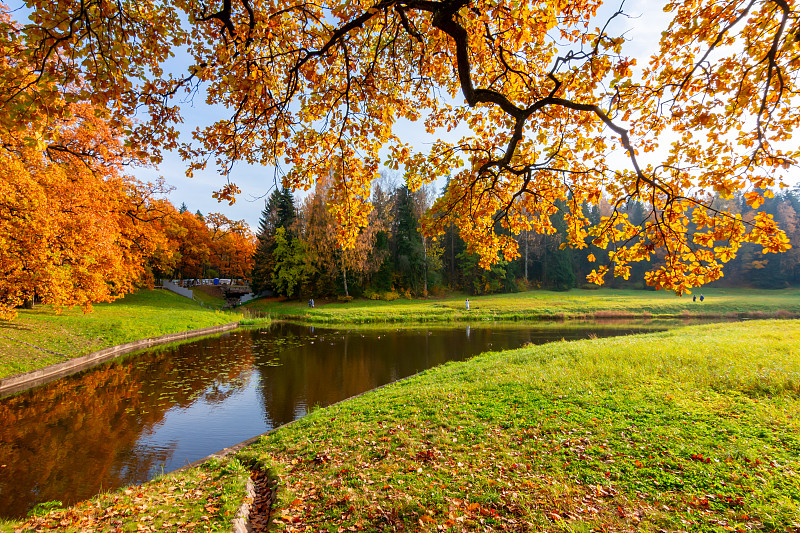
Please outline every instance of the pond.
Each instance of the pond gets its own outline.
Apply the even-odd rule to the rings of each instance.
[[[464,325],[459,327],[334,329],[283,323],[260,329],[241,329],[221,335],[137,353],[0,401],[0,518],[22,517],[37,503],[59,500],[67,505],[125,485],[140,483],[305,415],[312,408],[325,406],[448,361],[462,360],[485,351],[506,349],[556,340],[607,336],[666,329],[679,323],[582,324]]]

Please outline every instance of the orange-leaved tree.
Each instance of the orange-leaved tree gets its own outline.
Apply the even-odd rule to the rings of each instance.
[[[58,306],[80,305],[88,309],[93,302],[110,301],[131,291],[142,277],[145,259],[156,249],[160,238],[149,222],[160,213],[157,200],[147,197],[150,188],[122,175],[122,165],[131,159],[115,134],[102,119],[102,110],[92,105],[75,103],[67,107],[70,117],[57,120],[41,135],[31,127],[23,139],[7,130],[0,133],[4,148],[0,152],[0,318],[14,317],[14,307],[37,299]]]
[[[153,195],[160,186],[142,184],[124,174],[125,165],[142,162],[141,156],[124,144],[119,130],[129,124],[122,116],[114,117],[106,107],[76,100],[74,94],[80,91],[81,82],[74,78],[67,88],[53,83],[53,71],[36,72],[19,38],[19,29],[4,12],[0,17],[0,47],[4,52],[0,61],[0,98],[5,104],[0,123],[0,318],[14,317],[14,308],[37,299],[59,306],[79,305],[88,308],[93,302],[113,300],[129,292],[142,277],[144,260],[158,245],[159,237],[148,223],[160,215],[160,201]],[[23,88],[34,85],[38,90],[25,92]]]
[[[555,216],[564,219],[572,247],[594,245],[609,250],[589,279],[600,283],[607,271],[627,277],[632,263],[658,254],[663,259],[645,277],[650,284],[680,292],[722,276],[722,267],[745,241],[760,244],[767,253],[789,249],[787,238],[767,214],[747,220],[714,205],[712,197],[742,191],[754,207],[779,184],[800,155],[789,137],[800,121],[800,106],[796,105],[800,25],[797,0],[668,0],[664,6],[671,19],[654,54],[637,64],[625,45],[625,7],[608,9],[601,0],[328,0],[287,4],[254,0],[178,0],[165,4],[147,0],[127,4],[105,0],[28,0],[32,21],[16,36],[21,52],[37,65],[35,71],[63,84],[87,80],[77,97],[109,106],[122,116],[148,110],[148,117],[130,130],[131,140],[157,160],[160,148],[176,146],[177,93],[204,88],[208,102],[229,108],[230,116],[195,132],[196,143],[181,148],[193,172],[213,159],[226,176],[235,162],[289,165],[284,185],[306,188],[335,168],[330,197],[340,243],[352,246],[369,213],[369,188],[382,163],[405,168],[410,188],[451,174],[447,194],[438,200],[426,222],[427,232],[441,232],[454,220],[471,250],[480,254],[484,265],[519,252],[513,235],[522,231],[553,233]],[[423,153],[417,153],[394,129],[400,119],[419,121],[432,133],[466,125],[467,135],[443,136]],[[19,91],[4,101],[13,114],[21,101],[45,107],[51,95],[37,84],[19,80]],[[178,76],[164,74],[164,65],[174,49],[189,50],[189,71]],[[643,221],[633,225],[618,208],[633,199],[649,206]],[[604,196],[612,212],[594,223],[585,216],[582,205],[597,203]],[[217,196],[228,199],[238,188],[227,182]]]
[[[212,267],[217,271],[219,276],[225,278],[249,278],[253,265],[253,256],[255,252],[255,238],[249,227],[244,220],[234,221],[219,213],[211,213],[205,218],[211,241],[211,255],[210,262]]]

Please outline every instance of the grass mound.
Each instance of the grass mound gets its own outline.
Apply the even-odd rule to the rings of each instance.
[[[94,531],[148,531],[152,532],[169,531],[188,533],[199,531],[229,531],[240,505],[249,471],[236,460],[223,462],[211,460],[200,467],[160,477],[143,486],[134,486],[112,493],[102,495],[69,508],[40,513],[35,510],[32,517],[23,523],[18,524],[11,522],[0,524],[0,531],[28,532],[41,531],[61,531],[71,533]]]
[[[241,457],[266,465],[283,480],[275,522],[280,530],[448,531],[475,530],[616,531],[650,530],[715,531],[760,529],[791,532],[799,528],[800,495],[800,322],[769,321],[720,326],[702,326],[649,335],[551,344],[506,352],[485,354],[465,363],[449,364],[403,382],[317,412],[262,439]]]

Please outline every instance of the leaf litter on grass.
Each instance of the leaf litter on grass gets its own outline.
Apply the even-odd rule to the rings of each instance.
[[[800,366],[790,346],[800,337],[800,324],[782,323],[785,340],[763,348],[757,357],[772,374],[742,369],[739,381],[715,379],[716,362],[683,358],[681,347],[693,339],[725,346],[724,335],[749,339],[751,348],[770,325],[701,328],[659,336],[655,352],[653,336],[560,343],[480,356],[466,363],[447,365],[368,395],[315,413],[291,426],[271,434],[241,454],[245,460],[262,461],[279,474],[282,486],[274,520],[277,529],[287,531],[642,531],[797,531],[800,508],[800,443],[797,424],[785,414],[800,409],[798,391],[780,384]],[[734,351],[724,354],[732,362],[741,357]],[[773,359],[783,360],[782,370],[768,362]]]
[[[244,487],[247,471],[241,467],[233,468],[226,467],[225,463],[213,462],[197,468],[165,476],[144,485],[133,486],[108,494],[104,494],[66,509],[53,511],[41,516],[29,518],[16,525],[12,531],[19,533],[46,531],[61,531],[69,533],[97,532],[101,531],[116,532],[138,531],[188,533],[199,531],[228,531],[244,493]]]

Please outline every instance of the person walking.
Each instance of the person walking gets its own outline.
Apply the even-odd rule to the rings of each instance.
[[[468,297],[465,304],[467,312],[468,311],[470,310],[470,303]]]

